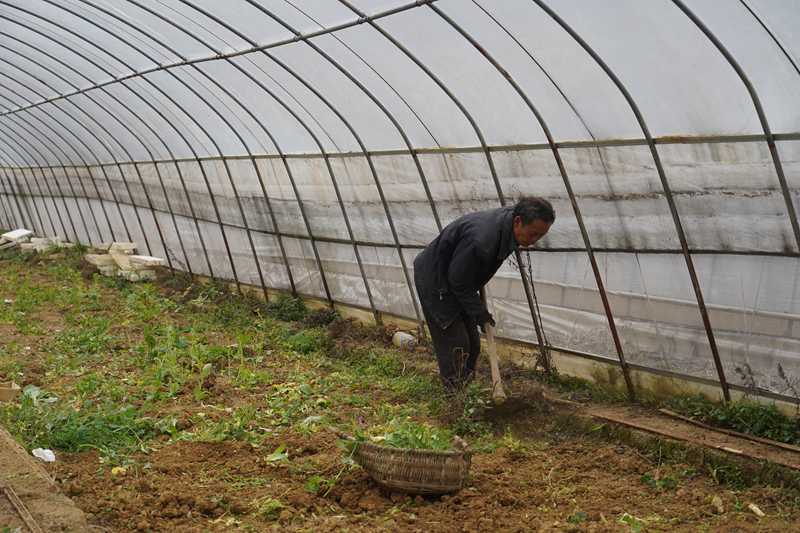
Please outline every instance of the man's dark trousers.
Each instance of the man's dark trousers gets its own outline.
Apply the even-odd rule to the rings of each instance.
[[[445,329],[440,326],[436,320],[432,320],[423,306],[423,311],[429,330],[437,359],[441,379],[445,388],[449,390],[458,390],[472,379],[480,351],[480,337],[477,324],[463,313]]]

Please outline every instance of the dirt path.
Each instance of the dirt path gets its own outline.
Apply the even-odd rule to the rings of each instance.
[[[84,514],[71,500],[59,492],[58,488],[47,473],[4,429],[0,428],[0,487],[11,486],[43,532],[83,532],[89,530]],[[0,528],[8,527],[11,531],[20,526],[20,531],[27,533],[28,529],[7,497],[3,494],[0,498]]]

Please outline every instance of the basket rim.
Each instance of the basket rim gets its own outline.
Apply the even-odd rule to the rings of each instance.
[[[418,448],[404,448],[382,445],[367,441],[352,440],[356,447],[364,446],[373,448],[379,451],[386,451],[397,452],[405,454],[422,455],[430,455],[446,457],[457,457],[470,456],[474,453],[468,449],[459,451],[457,450],[441,450]]]

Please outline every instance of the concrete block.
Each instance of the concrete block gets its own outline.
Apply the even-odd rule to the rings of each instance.
[[[89,252],[95,254],[107,254],[110,247],[112,243],[99,243],[89,247]]]
[[[20,249],[24,251],[36,251],[36,248],[34,244],[30,243],[23,242],[19,244]]]
[[[109,254],[109,255],[120,270],[127,271],[134,270],[131,265],[130,256],[124,253],[119,253],[113,252]]]
[[[3,240],[13,242],[20,243],[27,242],[33,234],[33,231],[25,229],[18,229],[5,233],[0,236]]]
[[[129,260],[132,267],[152,268],[155,267],[164,266],[166,262],[164,259],[158,257],[139,255],[130,255]]]
[[[97,267],[101,274],[107,277],[116,277],[119,270],[115,264],[111,266],[103,266]]]
[[[142,281],[155,280],[157,276],[156,271],[152,270],[119,270],[117,274],[118,276],[123,278],[130,282],[137,282]]]
[[[10,402],[15,400],[17,396],[21,393],[21,389],[19,385],[12,381],[2,381],[0,384],[0,402]]]
[[[30,239],[30,243],[35,251],[40,252],[45,252],[56,246],[59,242],[49,238],[42,238],[34,237]]]
[[[117,264],[114,259],[111,255],[103,254],[87,254],[83,256],[87,262],[99,268],[106,267],[112,267],[115,269],[117,268]]]
[[[135,253],[136,249],[136,243],[130,242],[115,242],[110,245],[108,249],[109,253],[113,254],[115,253],[131,255]]]

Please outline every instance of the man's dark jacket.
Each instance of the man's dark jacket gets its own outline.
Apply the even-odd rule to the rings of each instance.
[[[513,206],[494,209],[468,214],[454,221],[442,230],[441,234],[418,255],[414,262],[415,282],[422,306],[429,318],[437,321],[441,327],[446,329],[460,314],[465,313],[480,325],[484,322],[487,311],[481,300],[478,292],[493,276],[505,260],[517,247],[513,232]]]

